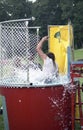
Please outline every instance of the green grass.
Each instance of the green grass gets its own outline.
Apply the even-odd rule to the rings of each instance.
[[[4,126],[3,117],[4,116],[0,115],[0,130],[4,130]]]
[[[75,123],[75,130],[81,130],[80,125],[80,124],[77,120]]]
[[[1,96],[0,97],[0,108],[2,104]]]
[[[3,117],[4,116],[0,115],[0,130],[4,130],[4,126]],[[2,105],[2,100],[0,95],[0,108]]]
[[[83,49],[79,49],[74,51],[74,56],[76,62],[78,59],[83,59]]]

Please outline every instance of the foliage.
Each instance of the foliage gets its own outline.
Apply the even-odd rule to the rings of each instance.
[[[35,0],[37,1],[33,3],[28,0],[0,0],[0,21],[3,21],[7,20],[12,19],[28,18],[32,16],[36,17],[36,19],[33,24],[32,22],[31,25],[41,26],[40,35],[41,37],[48,34],[48,25],[62,25],[68,24],[68,20],[70,19],[73,25],[74,29],[75,48],[82,48],[83,46],[83,38],[82,34],[83,30],[83,11],[83,0],[43,0]]]
[[[31,15],[32,9],[31,10],[32,2],[29,2],[25,0],[1,0],[0,3],[1,12],[0,13],[0,21],[12,19],[19,19],[29,17],[31,17],[32,13]]]
[[[82,16],[83,12],[83,1],[78,1],[80,2],[76,3],[75,11],[74,15],[75,19],[74,17],[74,23],[75,37],[75,47],[76,45],[78,49],[79,48],[83,47],[83,35],[82,37],[83,29],[83,23],[82,25],[83,21],[83,14]]]
[[[63,21],[64,19],[64,24],[66,20],[67,22],[67,19],[70,19],[72,22],[74,29],[74,34],[75,48],[82,48],[83,46],[83,38],[82,34],[83,30],[83,24],[82,26],[83,20],[83,14],[82,16],[83,12],[83,1],[81,0],[73,0],[67,1],[69,0],[65,0],[61,1],[61,3],[62,13],[63,11],[62,16]]]

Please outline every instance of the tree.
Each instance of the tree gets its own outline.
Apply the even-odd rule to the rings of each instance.
[[[78,48],[82,48],[83,46],[83,34],[82,36],[83,30],[83,14],[82,16],[83,12],[83,0],[82,2],[81,0],[77,2],[75,7],[74,20],[74,25],[75,39],[75,46]]]
[[[40,35],[41,37],[48,34],[48,25],[54,25],[61,24],[61,16],[62,12],[60,6],[60,1],[58,0],[53,0],[49,1],[51,0],[47,0],[41,1],[43,0],[37,0],[33,5],[33,13],[32,11],[33,16],[37,17],[36,18],[35,25],[41,26],[41,31]],[[47,45],[46,47],[47,43],[46,45],[45,43],[44,50],[47,50]]]
[[[0,14],[0,19],[1,17],[0,21],[4,20],[15,19],[19,19],[28,18],[32,16],[32,2],[25,0],[1,0],[0,3],[0,11],[1,9]]]
[[[79,48],[83,47],[83,35],[82,37],[83,23],[82,25],[83,21],[83,0],[43,0],[35,0],[37,1],[33,3],[27,0],[0,0],[0,21],[2,21],[12,19],[18,19],[29,18],[33,16],[37,18],[36,19],[33,24],[31,21],[31,27],[32,25],[37,26],[41,26],[40,36],[43,37],[41,36],[47,35],[48,31],[48,25],[63,25],[68,24],[68,19],[70,19],[72,23],[74,28],[75,46]]]
[[[69,0],[64,0],[62,1],[61,2],[62,16],[62,18],[64,22],[64,25],[68,20],[69,19],[70,19],[73,25],[74,31],[74,39],[75,47],[79,48],[83,47],[83,38],[82,34],[83,30],[82,32],[83,28],[83,24],[82,26],[83,20],[83,14],[82,16],[83,12],[83,1],[81,0],[73,0],[67,1]]]
[[[47,33],[47,26],[50,25],[56,25],[61,23],[61,12],[62,14],[60,6],[60,1],[56,0],[53,0],[49,1],[51,0],[47,0],[41,1],[42,0],[38,0],[34,3],[33,8],[33,12],[32,12],[35,17],[37,18],[36,23],[37,25],[41,26],[42,30],[42,34],[40,35],[46,35]]]
[[[11,19],[18,19],[22,18],[20,19],[31,17],[31,7],[32,3],[31,2],[27,2],[24,0],[20,0],[20,3],[19,0],[16,0],[16,2],[14,1],[13,5],[11,7]]]
[[[9,19],[10,16],[8,15],[8,11],[7,11],[9,7],[3,0],[1,0],[0,3],[0,21],[3,21]]]

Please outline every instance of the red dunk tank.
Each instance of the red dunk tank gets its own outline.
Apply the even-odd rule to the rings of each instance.
[[[4,122],[5,130],[73,130],[72,127],[74,123],[74,101],[72,97],[74,97],[74,90],[69,88],[71,88],[71,84],[67,82],[65,78],[65,82],[66,82],[65,86],[59,82],[57,83],[56,75],[55,78],[51,76],[51,80],[56,80],[56,82],[44,84],[42,85],[42,77],[40,73],[42,69],[41,65],[41,61],[36,51],[36,47],[40,37],[39,34],[39,28],[41,27],[28,27],[28,23],[34,19],[30,18],[29,19],[13,20],[8,21],[0,22],[0,95],[2,95],[3,109]],[[53,45],[49,46],[50,50],[53,52],[53,49],[56,56],[56,61],[58,60],[63,67],[67,64],[61,62],[66,60],[62,58],[64,57],[67,58],[67,52],[62,45],[64,45],[60,43],[65,38],[61,39],[60,40],[61,37],[58,38],[58,33],[56,29],[56,32],[54,27],[51,40],[53,40]],[[62,36],[61,33],[65,35],[65,31],[62,33],[62,27],[59,35]],[[56,47],[56,45],[60,45],[60,47]],[[68,43],[69,45],[69,40],[70,36],[68,39]],[[48,43],[51,43],[50,39]],[[56,52],[57,52],[57,56],[55,53]],[[56,40],[57,42],[54,41]],[[48,79],[50,78],[45,78]]]
[[[65,86],[60,85],[54,86],[50,85],[52,86],[36,87],[32,87],[26,88],[28,87],[19,88],[3,86],[0,86],[0,94],[3,96],[5,96],[6,106],[7,111],[8,127],[9,130],[72,130],[72,117],[71,112],[72,114],[71,99],[71,94],[73,93],[66,89],[66,91],[64,87]],[[4,108],[3,109],[4,111]]]

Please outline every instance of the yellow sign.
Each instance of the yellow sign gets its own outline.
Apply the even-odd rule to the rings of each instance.
[[[59,67],[59,71],[62,75],[63,74],[67,73],[67,66],[68,68],[67,62],[68,64],[67,59],[67,47],[71,45],[72,45],[73,36],[72,27],[71,25],[59,26],[52,26],[54,25],[48,27],[49,31],[48,29],[49,33],[49,51],[54,53],[56,58],[56,61]]]

